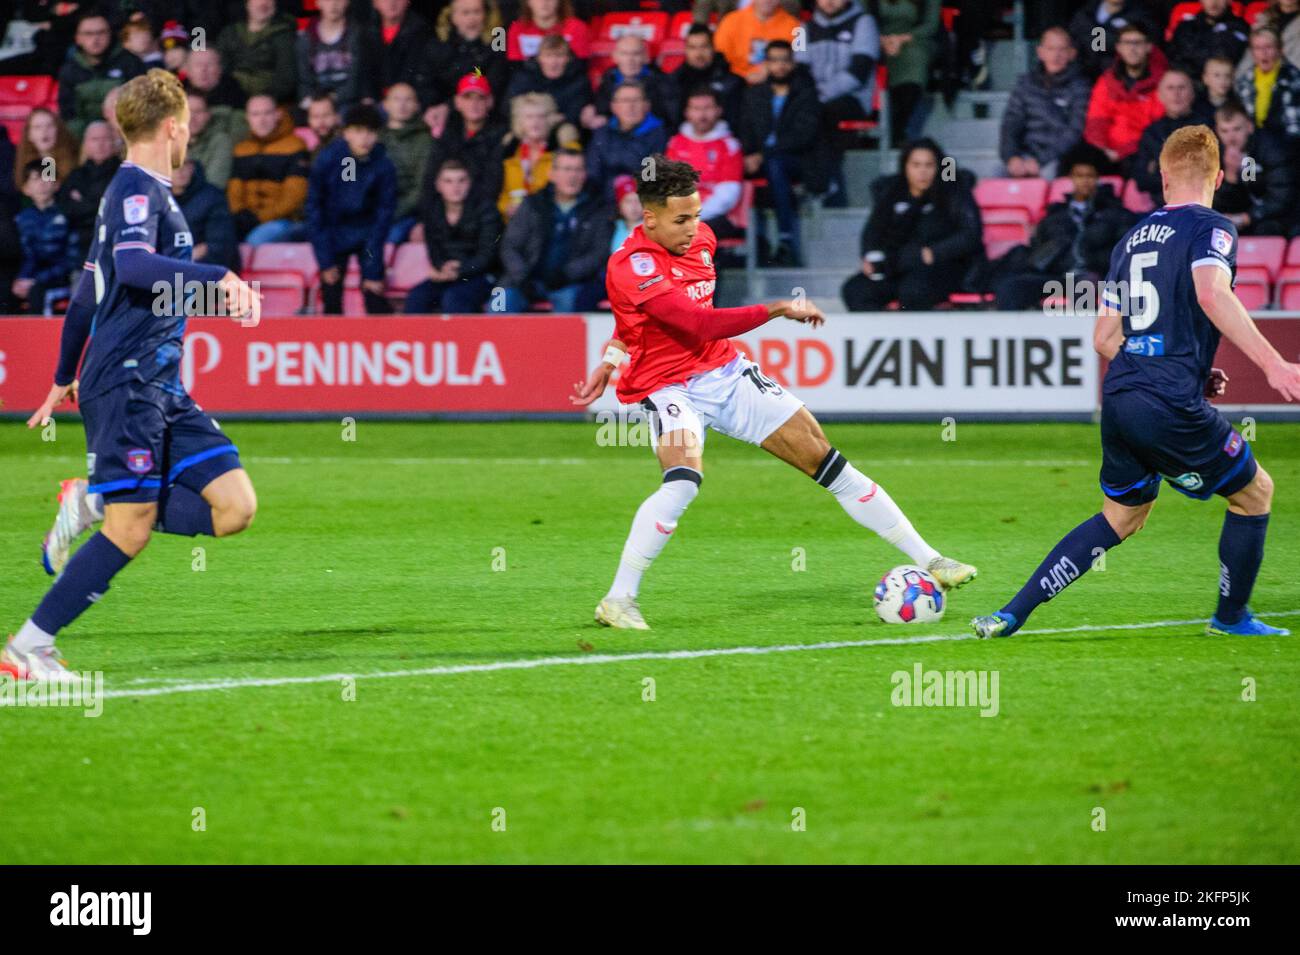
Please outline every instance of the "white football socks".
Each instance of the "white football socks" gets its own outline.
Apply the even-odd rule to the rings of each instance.
[[[692,468],[678,467],[665,472],[663,484],[641,504],[635,516],[623,551],[615,578],[606,597],[611,598],[635,597],[638,593],[640,581],[645,571],[664,548],[682,515],[698,492],[702,475]]]
[[[858,471],[833,449],[819,471],[819,483],[823,483],[855,521],[905,553],[917,565],[925,569],[933,559],[940,556],[939,552],[928,545],[884,489]]]
[[[24,653],[29,653],[40,648],[53,647],[55,642],[54,636],[45,632],[35,625],[29,618],[12,639],[12,644],[15,649]]]

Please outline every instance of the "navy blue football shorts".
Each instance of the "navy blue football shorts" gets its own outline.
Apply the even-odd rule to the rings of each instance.
[[[1248,442],[1208,400],[1194,409],[1177,409],[1142,391],[1130,390],[1103,396],[1101,422],[1103,461],[1100,473],[1101,488],[1107,497],[1126,506],[1137,506],[1155,500],[1162,478],[1182,494],[1204,501],[1217,494],[1226,497],[1239,491],[1253,480],[1258,467]]]
[[[82,403],[81,407],[87,442],[88,492],[104,494],[106,503],[156,502],[167,487],[177,483],[198,493],[218,475],[241,467],[236,446],[186,393],[176,394],[153,385],[129,381]]]

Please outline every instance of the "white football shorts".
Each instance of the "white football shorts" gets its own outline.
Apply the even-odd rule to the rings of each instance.
[[[691,377],[683,383],[666,386],[651,394],[641,402],[647,411],[655,447],[670,432],[680,429],[689,429],[703,446],[707,427],[758,446],[794,415],[805,404],[783,387],[763,374],[758,364],[740,354],[724,365]]]

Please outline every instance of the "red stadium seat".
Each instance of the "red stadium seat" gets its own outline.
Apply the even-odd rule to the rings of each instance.
[[[1007,216],[999,221],[1014,217],[1030,226],[1042,216],[1049,183],[1041,179],[990,178],[981,180],[975,186],[974,195],[986,222],[999,220],[999,218],[990,219],[988,212],[1002,212]]]
[[[26,120],[24,119],[18,119],[0,118],[0,124],[6,131],[10,142],[16,146],[21,140]]]
[[[1131,212],[1142,215],[1155,209],[1155,203],[1148,194],[1139,189],[1135,181],[1130,180],[1125,183],[1122,199],[1124,207]]]
[[[1266,309],[1270,307],[1269,287],[1266,282],[1260,282],[1249,280],[1244,281],[1239,271],[1235,292],[1245,308],[1249,311],[1253,312]]]
[[[760,186],[766,185],[766,180],[743,180],[741,197],[734,208],[727,214],[728,221],[738,228],[747,231],[750,227],[750,221],[756,189]],[[719,239],[717,244],[718,248],[736,248],[743,247],[745,243],[745,237]]]
[[[1268,307],[1272,300],[1271,291],[1274,282],[1281,270],[1286,250],[1286,239],[1279,237],[1258,237],[1246,236],[1239,239],[1237,257],[1237,277],[1235,290],[1248,309],[1254,310]]]
[[[387,278],[387,287],[392,292],[404,294],[429,277],[430,265],[424,243],[408,242],[396,247]]]
[[[1014,246],[1028,243],[1030,236],[1028,224],[1016,221],[996,222],[990,223],[986,221],[983,230],[983,240],[987,256],[990,260],[999,258]]]
[[[240,269],[241,275],[250,268],[252,256],[253,246],[247,243],[239,243],[240,265]]]
[[[953,31],[955,21],[961,14],[961,8],[945,6],[941,8],[941,17],[944,30],[948,32]]]
[[[12,76],[0,76],[0,105],[26,106],[28,109],[46,105],[54,99],[57,87],[52,77],[45,75],[16,75]]]
[[[1046,202],[1048,206],[1064,200],[1071,193],[1073,186],[1069,176],[1061,176],[1051,182]],[[1125,182],[1122,176],[1111,175],[1100,177],[1100,183],[1110,185],[1117,198],[1122,198],[1124,192]]]
[[[684,62],[685,40],[670,36],[661,43],[657,64],[662,71],[666,73],[674,72]]]
[[[693,14],[690,10],[684,10],[672,16],[666,32],[666,39],[683,40],[694,21]]]
[[[1254,26],[1258,17],[1268,9],[1269,3],[1265,0],[1257,0],[1246,5],[1244,13],[1242,15],[1249,25]]]
[[[254,247],[249,265],[251,270],[259,272],[294,272],[302,276],[304,284],[310,287],[315,284],[319,269],[310,243],[266,243]]]
[[[244,275],[245,280],[251,283],[255,283],[262,296],[261,310],[264,315],[289,315],[298,313],[303,309],[306,286],[301,275],[291,271],[274,271],[260,272],[253,270]]]
[[[1277,295],[1279,308],[1290,310],[1300,310],[1300,236],[1291,240],[1284,263],[1277,277]]]

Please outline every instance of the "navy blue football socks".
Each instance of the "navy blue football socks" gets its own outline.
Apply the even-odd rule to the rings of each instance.
[[[101,532],[96,532],[69,560],[62,574],[47,593],[31,617],[32,622],[47,634],[54,635],[73,621],[93,603],[99,600],[108,589],[110,580],[130,562],[130,558]]]
[[[182,485],[177,484],[168,488],[162,505],[159,527],[164,533],[186,536],[206,535],[214,536],[213,522],[211,505],[199,494]]]
[[[1220,572],[1219,598],[1215,617],[1219,622],[1230,625],[1240,621],[1244,613],[1263,558],[1265,539],[1269,518],[1268,514],[1254,516],[1242,515],[1228,511],[1225,516],[1219,544]]]
[[[1102,513],[1098,513],[1072,530],[1055,546],[1012,600],[1004,607],[1002,612],[1012,615],[1018,628],[1039,605],[1049,600],[1089,570],[1098,555],[1122,542]]]

